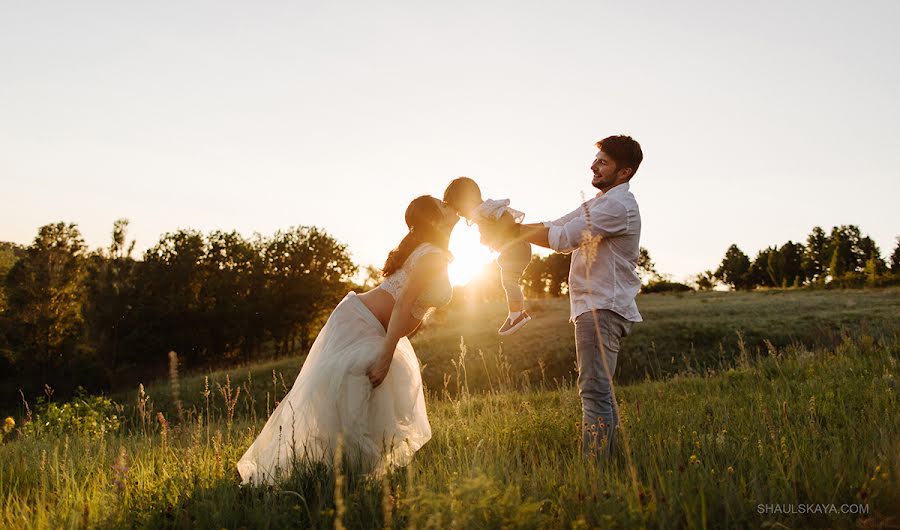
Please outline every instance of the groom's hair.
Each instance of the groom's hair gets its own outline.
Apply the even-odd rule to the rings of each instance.
[[[446,203],[455,208],[459,206],[465,197],[473,197],[477,198],[481,197],[481,191],[478,185],[473,179],[466,177],[459,177],[450,182],[445,190],[443,199]]]
[[[639,143],[629,136],[621,135],[611,136],[597,142],[596,147],[601,150],[616,162],[617,169],[628,168],[632,168],[632,173],[629,180],[633,177],[642,161],[643,157],[642,151]]]

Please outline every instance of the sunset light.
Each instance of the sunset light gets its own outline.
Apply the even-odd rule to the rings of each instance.
[[[450,240],[449,249],[455,258],[449,267],[449,276],[452,284],[456,286],[465,285],[475,278],[495,257],[485,245],[481,244],[479,232],[476,226],[468,226],[462,219],[454,229]]]

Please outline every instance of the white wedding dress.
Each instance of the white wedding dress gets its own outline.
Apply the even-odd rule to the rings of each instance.
[[[331,465],[338,438],[343,436],[343,453],[367,473],[380,474],[391,467],[408,465],[414,453],[431,438],[431,430],[427,417],[419,362],[409,340],[405,336],[398,342],[388,374],[380,386],[374,389],[365,373],[381,350],[386,333],[384,327],[354,293],[350,292],[336,307],[319,333],[291,389],[274,411],[256,439],[236,464],[243,483],[271,484],[290,475],[294,462],[322,462]],[[417,261],[424,255],[436,252],[451,260],[450,253],[424,242],[414,250],[401,267],[379,286],[397,299]],[[444,274],[430,282],[416,301],[413,315],[422,319],[430,308],[448,304],[452,290],[444,267]]]

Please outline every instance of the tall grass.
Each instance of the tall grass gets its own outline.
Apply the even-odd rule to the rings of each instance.
[[[765,356],[748,356],[741,365],[712,372],[617,387],[622,422],[631,443],[604,466],[584,466],[580,457],[580,403],[576,391],[564,381],[526,386],[503,367],[459,351],[456,362],[472,374],[480,363],[490,374],[494,389],[480,394],[466,387],[462,370],[459,392],[429,392],[428,404],[434,437],[417,455],[413,463],[379,481],[339,466],[337,475],[321,465],[302,463],[280,487],[240,487],[234,464],[261,428],[268,400],[283,395],[280,380],[264,382],[251,376],[214,381],[219,392],[178,382],[184,419],[179,421],[173,407],[151,423],[143,416],[156,404],[173,401],[162,385],[130,396],[121,430],[96,436],[22,436],[0,446],[0,527],[23,528],[93,527],[322,528],[423,528],[750,527],[781,524],[789,527],[862,525],[875,527],[897,524],[900,468],[900,407],[898,402],[900,338],[845,334],[834,348],[772,347]],[[808,505],[864,506],[868,513],[759,514],[759,505],[797,506]]]

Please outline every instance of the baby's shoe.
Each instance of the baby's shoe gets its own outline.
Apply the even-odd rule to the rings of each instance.
[[[504,323],[498,331],[499,335],[506,336],[513,334],[520,329],[531,320],[531,318],[526,311],[522,311],[514,318],[508,317]]]

